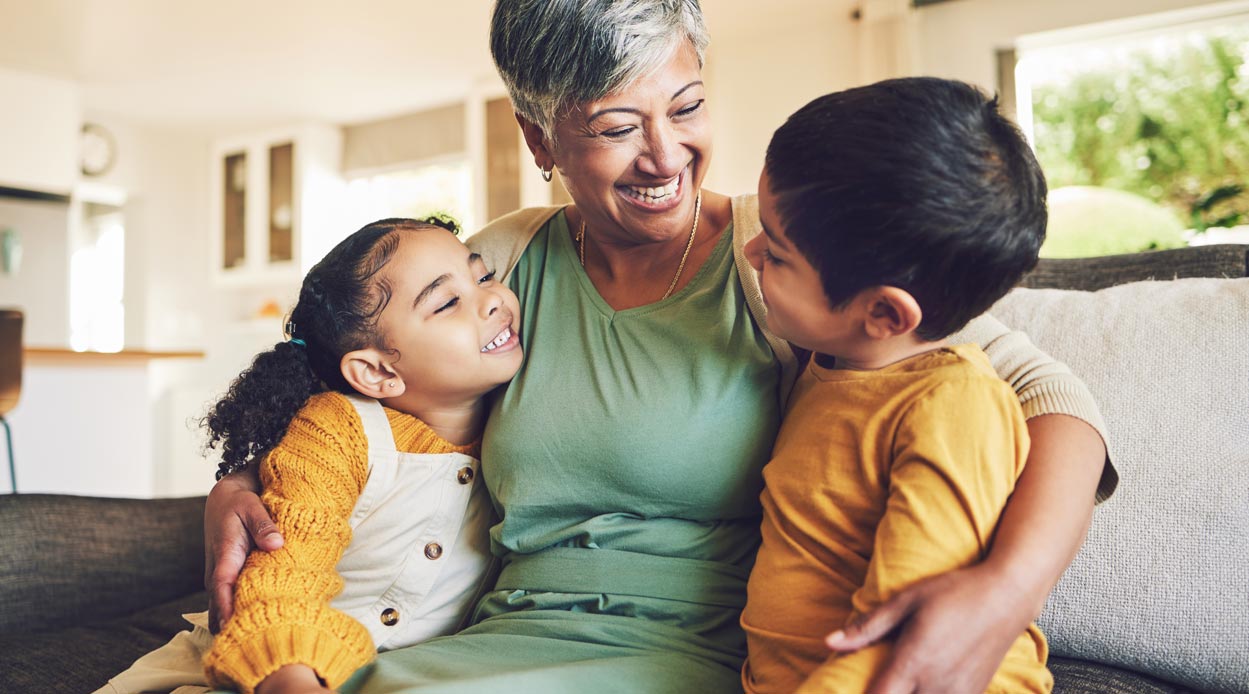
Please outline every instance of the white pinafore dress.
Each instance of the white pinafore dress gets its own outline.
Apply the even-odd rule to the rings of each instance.
[[[437,636],[453,633],[461,627],[489,578],[491,562],[488,532],[494,518],[477,459],[462,453],[399,453],[383,406],[374,399],[347,395],[361,418],[368,443],[368,478],[349,521],[353,538],[335,568],[344,581],[344,591],[330,602],[333,607],[351,616],[365,626],[379,651],[401,648]],[[113,678],[94,694],[139,694],[146,691],[194,694],[211,691],[203,672],[202,659],[213,643],[205,613],[183,615],[195,629],[178,633],[169,643],[137,660],[130,668]]]

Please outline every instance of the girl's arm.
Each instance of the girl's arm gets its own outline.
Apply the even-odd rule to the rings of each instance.
[[[876,642],[897,629],[893,658],[874,683],[871,692],[914,692],[983,691],[1012,641],[1039,613],[1048,594],[1078,551],[1090,521],[1095,499],[1109,497],[1118,479],[1107,458],[1100,415],[1086,387],[1063,366],[1040,352],[1021,333],[1012,333],[991,317],[982,316],[951,340],[955,342],[979,342],[1002,377],[1015,388],[1027,417],[1032,446],[1025,469],[1004,512],[989,557],[976,566],[927,579],[898,594],[855,624],[830,636],[829,646],[839,651],[852,651]]]
[[[342,590],[343,581],[334,569],[351,538],[349,519],[367,477],[367,445],[352,405],[336,392],[314,396],[291,423],[281,443],[265,459],[261,466],[265,503],[287,539],[281,550],[250,555],[238,580],[236,608],[231,619],[224,624],[204,662],[210,682],[248,692],[289,664],[309,665],[319,679],[335,687],[376,654],[372,638],[361,623],[330,606],[330,600]]]

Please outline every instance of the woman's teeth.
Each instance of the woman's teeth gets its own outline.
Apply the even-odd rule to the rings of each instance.
[[[481,349],[481,352],[488,352],[493,350],[505,343],[512,337],[512,331],[509,327],[502,332],[493,340]]]
[[[626,186],[626,189],[632,197],[651,203],[659,202],[667,199],[675,195],[678,189],[679,177],[665,186],[659,187],[648,187]]]

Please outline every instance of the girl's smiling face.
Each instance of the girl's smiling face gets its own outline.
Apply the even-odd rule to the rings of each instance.
[[[378,319],[377,328],[383,339],[390,368],[403,382],[403,396],[430,405],[450,405],[477,398],[511,379],[521,364],[523,356],[518,333],[519,309],[517,296],[497,279],[478,254],[472,252],[450,232],[442,229],[401,230],[399,244],[380,275],[392,294]]]

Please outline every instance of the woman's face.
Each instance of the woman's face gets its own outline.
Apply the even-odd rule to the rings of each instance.
[[[582,104],[555,125],[555,135],[550,152],[565,184],[585,222],[600,240],[628,244],[661,241],[688,236],[696,197],[711,156],[711,131],[698,57],[692,46],[685,44],[661,68],[603,99]]]

